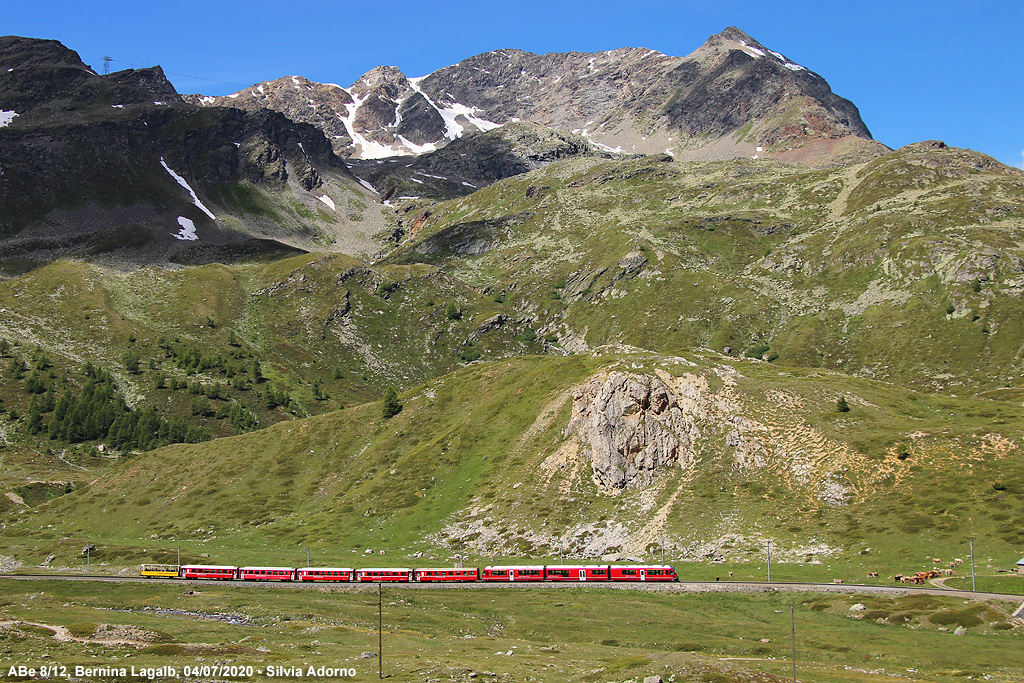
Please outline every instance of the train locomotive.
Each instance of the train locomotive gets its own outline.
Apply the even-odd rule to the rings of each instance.
[[[672,565],[641,564],[631,565],[612,564],[592,565],[505,565],[481,567],[401,568],[390,567],[364,568],[305,567],[298,568],[282,567],[208,565],[176,565],[142,564],[141,576],[148,577],[233,581],[270,581],[312,583],[334,582],[349,583],[453,583],[476,582],[490,583],[593,582],[663,582],[680,580]]]

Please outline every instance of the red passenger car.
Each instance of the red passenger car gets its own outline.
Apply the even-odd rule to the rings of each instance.
[[[296,573],[296,580],[304,582],[351,582],[354,571],[352,568],[299,568]]]
[[[476,581],[480,580],[478,568],[418,568],[414,570],[414,576],[413,580],[419,582],[455,582]]]
[[[653,581],[677,581],[678,577],[673,567],[669,565],[610,565],[610,581],[638,581],[642,582]]]
[[[490,566],[484,568],[482,572],[481,579],[485,581],[526,582],[539,581],[543,581],[545,576],[545,566]]]
[[[356,569],[356,581],[365,582],[411,582],[413,570],[409,568],[367,568],[367,569]]]
[[[295,569],[284,567],[239,567],[237,577],[241,580],[280,581],[292,581],[295,576]]]
[[[181,577],[187,579],[217,579],[228,580],[236,578],[238,567],[232,566],[206,565],[185,565],[181,567]]]
[[[550,565],[545,568],[545,579],[547,581],[609,581],[609,565]]]

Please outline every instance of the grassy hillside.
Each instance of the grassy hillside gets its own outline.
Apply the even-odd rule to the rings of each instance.
[[[619,161],[583,159],[557,163],[407,217],[412,234],[389,260],[395,263],[433,262],[467,283],[484,288],[533,319],[538,332],[571,352],[615,342],[668,352],[697,346],[742,353],[767,346],[760,354],[801,366],[828,368],[932,390],[971,391],[1016,385],[1023,369],[1019,351],[1024,341],[1020,300],[1024,255],[1018,244],[1024,219],[1024,174],[974,152],[919,142],[865,164],[829,170],[814,170],[761,160],[705,163],[673,163],[668,156]]]
[[[386,421],[375,402],[208,443],[172,446],[133,458],[91,484],[27,513],[4,530],[10,555],[34,564],[53,551],[59,564],[76,564],[83,539],[99,542],[112,565],[131,563],[184,543],[189,558],[204,552],[220,562],[296,562],[305,547],[322,563],[415,562],[415,552],[447,562],[462,550],[471,561],[557,557],[559,544],[570,557],[593,558],[607,554],[656,560],[663,545],[670,560],[711,563],[708,569],[682,569],[684,577],[703,578],[727,565],[760,576],[770,539],[779,577],[864,580],[867,571],[914,571],[964,555],[969,536],[993,567],[1010,568],[1022,544],[1024,481],[1019,395],[961,398],[921,394],[830,372],[694,353],[683,357],[611,352],[558,358],[530,357],[470,366],[404,393],[400,414]],[[666,386],[693,440],[673,461],[654,468],[651,478],[615,492],[593,478],[593,434],[574,427],[573,417],[590,406],[588,388],[619,375]],[[387,551],[388,558],[363,559],[368,549]],[[660,417],[644,408],[639,418],[653,424]],[[837,412],[838,397],[844,398],[851,410]]]
[[[112,445],[110,438],[49,439],[46,428],[62,395],[82,392],[88,365],[110,372],[125,403],[136,411],[155,408],[163,420],[180,420],[211,437],[222,437],[278,422],[377,399],[388,385],[402,389],[447,372],[483,354],[495,357],[540,350],[540,342],[521,339],[526,323],[507,315],[511,311],[428,265],[369,267],[346,256],[319,254],[270,261],[176,269],[150,268],[119,272],[76,261],[57,261],[0,284],[0,436],[5,464],[0,480],[13,488],[36,480],[63,484],[90,481]],[[39,432],[30,421],[33,404],[45,404]],[[498,325],[483,324],[504,310]]]

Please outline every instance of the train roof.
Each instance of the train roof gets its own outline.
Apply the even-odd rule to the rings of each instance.
[[[236,566],[214,565],[182,565],[180,569],[192,569],[215,570],[235,570],[239,568]]]
[[[609,567],[615,568],[638,569],[642,568],[669,569],[674,569],[673,565],[651,564],[631,564],[627,565],[621,564],[613,564]]]
[[[268,566],[243,566],[237,568],[242,571],[263,570],[278,570],[295,571],[295,567]]]
[[[417,571],[475,571],[478,569],[475,567],[419,567],[414,569]]]
[[[364,572],[375,571],[388,571],[409,572],[413,571],[412,568],[404,567],[406,568],[384,567],[373,567],[369,568],[360,568],[356,571]]]
[[[607,568],[611,565],[604,564],[594,565],[569,565],[547,565],[546,569],[603,569]]]

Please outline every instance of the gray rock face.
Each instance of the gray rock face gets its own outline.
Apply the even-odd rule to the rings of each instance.
[[[591,379],[574,393],[572,415],[565,432],[575,434],[589,447],[595,483],[607,490],[616,491],[648,484],[658,470],[677,465],[684,468],[691,466],[694,460],[693,444],[701,435],[697,425],[679,408],[678,397],[660,379],[642,375],[614,372]]]
[[[353,140],[345,123],[345,118],[349,116],[349,107],[355,103],[349,92],[337,85],[316,83],[299,76],[291,76],[260,84],[231,95],[219,97],[205,97],[198,95],[186,95],[182,98],[190,104],[236,108],[251,111],[267,109],[279,112],[296,122],[310,124],[324,132],[338,156],[349,156],[353,149]]]
[[[277,83],[289,90],[290,79],[269,82],[226,98],[192,98],[198,102],[227,106],[265,106],[323,128],[334,141],[337,153],[362,159],[425,153],[440,148],[463,135],[518,121],[581,134],[602,150],[649,154],[669,152],[679,158],[722,158],[774,156],[794,161],[820,164],[833,157],[879,153],[883,146],[870,142],[871,136],[854,104],[834,94],[823,78],[768,48],[732,26],[686,57],[673,57],[645,48],[623,48],[608,52],[535,54],[519,50],[499,50],[477,55],[418,79],[408,79],[397,67],[381,66],[366,73],[346,90],[343,104],[281,97]],[[294,78],[303,92],[325,87]],[[336,132],[342,121],[350,139]]]

